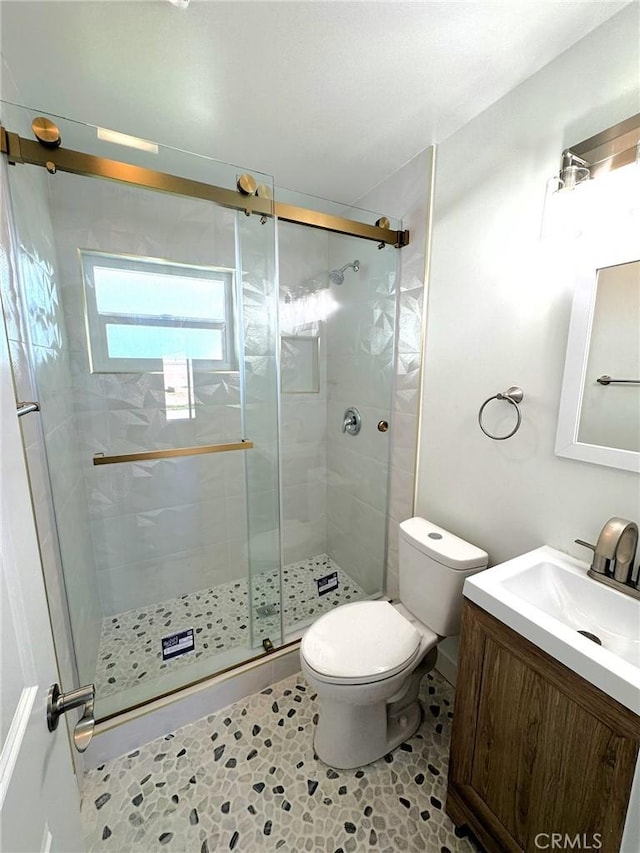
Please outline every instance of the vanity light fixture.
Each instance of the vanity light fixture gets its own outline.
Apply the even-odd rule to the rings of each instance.
[[[565,150],[562,155],[558,189],[572,189],[584,181],[595,178],[605,173],[637,161],[640,148],[640,113],[639,113]]]
[[[578,184],[590,179],[591,175],[590,166],[588,162],[575,154],[575,153],[568,149],[562,154],[562,166],[559,176],[559,185],[558,189],[574,189]]]
[[[107,129],[101,127],[97,127],[97,136],[100,140],[130,147],[151,153],[158,154],[158,144],[138,137],[132,136]]]

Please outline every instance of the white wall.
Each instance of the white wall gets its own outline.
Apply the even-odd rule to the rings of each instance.
[[[635,474],[556,457],[553,452],[572,293],[572,280],[546,261],[540,235],[546,181],[557,172],[561,151],[638,111],[638,4],[632,4],[438,146],[416,511],[487,550],[493,564],[546,543],[585,559],[590,556],[572,541],[578,536],[592,542],[607,518],[614,515],[640,520],[640,485]],[[512,439],[498,443],[483,436],[476,421],[481,402],[514,383],[524,388],[523,426]]]

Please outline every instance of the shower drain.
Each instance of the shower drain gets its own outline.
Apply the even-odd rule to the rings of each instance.
[[[592,633],[585,630],[578,630],[577,632],[583,636],[589,639],[599,645],[602,645],[600,638],[596,635]]]
[[[277,615],[278,613],[277,605],[273,604],[268,604],[256,607],[256,613],[257,617],[261,618],[273,616]]]

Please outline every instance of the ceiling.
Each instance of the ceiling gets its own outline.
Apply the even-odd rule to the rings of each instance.
[[[87,0],[35,2],[28,0],[1,0],[0,5],[0,45],[12,78],[5,92],[17,88],[20,102],[38,109],[128,133],[272,174],[278,186],[352,203],[431,143],[438,143],[625,6],[627,2],[544,2],[517,0],[506,2],[402,2],[281,0],[277,2],[193,0],[187,9],[178,9],[164,0]]]

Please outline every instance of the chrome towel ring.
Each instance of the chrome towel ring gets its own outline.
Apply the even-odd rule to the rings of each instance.
[[[515,386],[511,386],[507,391],[499,393],[487,399],[480,408],[478,415],[478,421],[481,429],[485,435],[494,440],[504,440],[509,438],[517,432],[521,424],[522,417],[520,409],[518,404],[523,400],[524,394],[522,388]],[[488,403],[494,399],[501,400],[505,400],[515,408],[517,419],[516,424],[512,431],[505,435],[501,436],[497,436],[490,433],[484,428],[482,421],[483,412]]]

